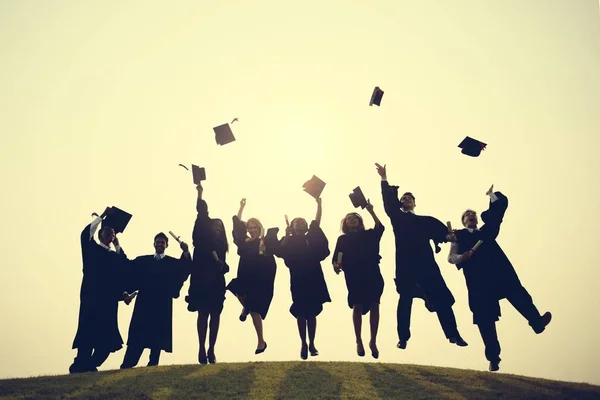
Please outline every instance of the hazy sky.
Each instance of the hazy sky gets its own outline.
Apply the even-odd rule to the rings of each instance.
[[[238,1],[0,1],[0,173],[3,182],[0,287],[0,378],[66,373],[76,351],[70,349],[77,325],[82,270],[79,233],[91,220],[90,213],[114,204],[134,215],[120,242],[130,257],[154,252],[152,241],[156,232],[172,230],[191,243],[196,193],[190,174],[177,165],[194,163],[207,168],[205,195],[212,216],[224,219],[228,232],[242,196],[249,199],[244,218],[256,216],[268,227],[284,227],[283,214],[314,219],[315,201],[300,188],[314,173],[328,183],[323,196],[323,227],[333,251],[341,218],[353,209],[347,195],[360,184],[386,227],[381,250],[385,289],[381,300],[380,361],[488,370],[482,342],[469,310],[464,276],[446,261],[448,244],[436,258],[456,301],[454,308],[467,349],[448,344],[436,319],[418,299],[413,306],[412,338],[406,351],[397,350],[393,231],[383,210],[375,162],[387,163],[390,182],[416,194],[417,212],[459,225],[461,212],[469,206],[480,211],[488,206],[485,192],[492,183],[511,200],[499,241],[541,312],[552,310],[553,320],[544,333],[536,336],[522,317],[504,300],[498,329],[502,348],[501,372],[600,384],[599,268],[598,264],[600,105],[600,23],[597,0],[531,0],[377,1],[307,0],[295,3],[272,0]],[[289,272],[279,259],[274,300],[264,325],[268,351],[255,357],[256,338],[251,322],[239,323],[240,304],[228,292],[216,352],[219,361],[299,360],[300,342],[290,309]],[[318,319],[318,361],[373,361],[357,357],[344,277],[334,275],[329,257],[323,264],[332,299]],[[188,281],[174,305],[174,353],[162,355],[161,364],[197,363],[196,315],[185,310]],[[456,146],[467,135],[489,144],[480,158],[465,157]],[[235,143],[218,147],[211,128],[234,119]],[[125,341],[133,306],[119,305],[120,330]],[[380,108],[367,106],[374,85],[386,91]],[[125,352],[113,353],[101,369],[118,368]],[[237,254],[230,252],[228,281],[236,276]],[[174,257],[181,254],[175,242],[166,252]],[[363,340],[368,341],[368,324],[363,325]]]

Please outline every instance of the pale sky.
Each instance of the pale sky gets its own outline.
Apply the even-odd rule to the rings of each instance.
[[[347,195],[360,184],[386,227],[381,250],[385,289],[381,300],[380,361],[487,370],[482,342],[468,306],[464,276],[445,260],[450,246],[444,244],[436,259],[453,294],[459,330],[470,346],[463,348],[448,344],[436,319],[418,299],[413,306],[412,337],[406,350],[397,349],[393,231],[383,210],[375,162],[387,163],[390,182],[416,194],[416,212],[458,225],[464,208],[486,209],[486,191],[492,182],[511,201],[498,240],[541,312],[551,310],[554,319],[543,334],[536,336],[522,317],[504,299],[498,328],[502,351],[501,373],[600,384],[599,268],[598,264],[600,101],[600,25],[597,0],[533,0],[374,1],[310,0],[295,3],[272,0],[238,1],[0,1],[0,174],[3,182],[0,287],[0,378],[66,373],[76,351],[70,349],[76,329],[82,271],[79,234],[93,213],[113,204],[135,215],[120,240],[129,257],[153,253],[152,240],[156,232],[173,230],[191,244],[196,192],[191,176],[177,164],[206,166],[205,196],[212,216],[224,219],[228,232],[242,196],[249,200],[243,218],[258,217],[266,227],[284,227],[283,214],[314,219],[315,201],[300,188],[314,173],[328,183],[323,193],[323,226],[333,252],[342,216],[354,210]],[[255,357],[256,338],[251,322],[239,323],[240,303],[227,294],[216,353],[219,362],[299,360],[300,343],[295,321],[288,311],[291,301],[288,270],[279,259],[275,296],[264,326],[268,351]],[[318,319],[316,361],[373,361],[357,357],[344,277],[333,274],[330,257],[322,264],[332,299]],[[174,306],[174,353],[162,355],[161,364],[197,364],[196,314],[186,311],[187,282]],[[478,159],[462,155],[456,145],[467,135],[489,144]],[[219,148],[211,128],[232,120],[237,142]],[[133,306],[119,305],[119,327],[125,341]],[[367,106],[375,85],[386,91],[380,108]],[[101,369],[119,368],[125,349],[111,355]],[[227,281],[235,277],[238,259],[232,244]],[[166,254],[179,257],[177,245],[172,243]],[[369,342],[367,318],[363,324],[363,341]],[[146,351],[139,365],[148,363]]]

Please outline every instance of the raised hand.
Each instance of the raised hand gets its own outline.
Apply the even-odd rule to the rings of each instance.
[[[384,166],[379,165],[381,164],[376,163],[375,164],[377,171],[381,178],[387,178],[386,164],[384,164]]]
[[[488,194],[488,196],[492,194],[493,192],[493,185],[494,187],[493,183],[486,193],[487,196]]]
[[[119,246],[119,241],[117,236],[116,233],[112,242],[115,247]]]
[[[245,207],[246,203],[246,198],[242,198],[240,202],[240,206],[241,208]]]
[[[366,211],[372,212],[373,210],[373,206],[370,201],[370,199],[368,199],[367,202],[367,204],[365,208],[368,210]]]
[[[181,250],[185,253],[189,252],[189,248],[187,244],[186,243],[182,241],[180,244],[180,246]]]

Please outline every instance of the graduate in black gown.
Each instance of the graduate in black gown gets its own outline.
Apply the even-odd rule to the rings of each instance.
[[[257,218],[249,218],[246,224],[242,221],[242,216],[246,203],[246,199],[241,199],[239,213],[233,217],[233,239],[238,249],[239,261],[237,273],[237,277],[232,280],[227,287],[239,300],[243,307],[241,314],[239,318],[242,322],[247,319],[248,313],[251,317],[256,331],[258,341],[255,354],[261,354],[266,350],[267,344],[263,336],[263,321],[266,317],[273,297],[276,272],[276,264],[272,246],[268,246],[264,236],[264,227]]]
[[[399,341],[397,347],[404,350],[411,336],[410,327],[410,321],[413,298],[420,298],[424,300],[426,308],[431,312],[435,312],[446,337],[450,342],[459,346],[468,346],[458,332],[455,316],[452,309],[455,299],[446,284],[434,257],[430,242],[434,241],[436,253],[441,250],[437,244],[449,241],[454,239],[453,235],[448,233],[446,225],[431,216],[419,216],[414,213],[415,201],[414,195],[409,192],[405,193],[398,200],[398,187],[388,185],[385,165],[376,164],[377,170],[382,179],[381,183],[384,208],[391,221],[394,230],[396,249],[396,289],[399,295],[397,314]]]
[[[499,301],[505,298],[523,315],[536,334],[542,333],[551,320],[551,313],[547,312],[542,316],[534,304],[532,298],[522,285],[511,263],[497,242],[501,224],[508,206],[508,199],[500,192],[493,192],[493,184],[486,194],[490,197],[489,209],[481,214],[484,225],[478,229],[477,213],[472,210],[465,211],[460,218],[465,228],[455,232],[456,242],[452,244],[448,261],[463,270],[468,290],[469,306],[473,314],[473,321],[478,327],[485,346],[485,355],[489,363],[489,371],[499,371],[500,355],[500,347],[495,324],[501,315]],[[476,250],[472,250],[480,239],[481,244]]]
[[[77,350],[77,355],[69,369],[70,373],[76,373],[94,371],[107,359],[110,353],[120,350],[123,343],[118,326],[118,303],[128,297],[127,284],[129,261],[116,236],[113,228],[105,224],[99,231],[99,244],[94,239],[94,234],[105,217],[112,214],[114,210],[109,207],[98,217],[84,228],[80,236],[83,264],[83,277],[80,293],[80,306],[77,332],[73,344],[72,348]],[[114,251],[110,247],[111,243],[115,246]]]
[[[135,367],[138,363],[144,349],[150,349],[150,356],[148,366],[155,366],[159,364],[161,351],[172,352],[172,313],[173,299],[179,297],[181,289],[189,273],[192,259],[187,243],[181,242],[180,246],[183,253],[179,260],[165,254],[169,239],[162,231],[154,237],[155,254],[136,257],[132,263],[132,286],[138,293],[129,329],[127,344],[127,350],[121,367],[122,369]]]
[[[310,351],[311,356],[318,356],[318,351],[315,345],[315,339],[317,322],[316,317],[322,312],[324,303],[331,301],[321,265],[321,261],[325,260],[329,255],[328,241],[320,226],[322,210],[321,199],[317,197],[317,215],[308,228],[306,220],[302,218],[294,218],[286,229],[285,237],[281,239],[275,255],[283,259],[290,272],[291,280],[291,291],[293,303],[289,312],[296,318],[301,342],[301,359],[306,360]],[[307,330],[309,343],[306,343]]]
[[[226,262],[226,254],[228,250],[228,244],[223,222],[219,219],[210,219],[207,204],[202,197],[204,191],[200,183],[197,187],[198,196],[197,201],[197,217],[195,222],[192,236],[194,249],[189,291],[185,299],[188,304],[188,310],[192,312],[198,312],[198,320],[197,325],[199,340],[199,364],[216,363],[215,349],[220,322],[220,317],[224,304],[226,288],[224,275],[230,270]],[[207,352],[205,346],[208,327],[210,328],[209,337],[209,346]]]
[[[379,264],[381,257],[379,253],[380,241],[384,231],[384,226],[374,212],[372,204],[368,202],[366,208],[373,218],[375,224],[374,228],[366,230],[361,216],[354,212],[346,215],[341,224],[343,234],[338,238],[333,256],[333,265],[336,273],[343,271],[348,291],[348,306],[353,309],[353,322],[357,346],[357,354],[361,357],[365,355],[365,351],[361,336],[362,316],[370,312],[370,329],[371,335],[369,345],[373,358],[378,358],[379,354],[376,342],[379,323],[379,305],[384,286],[384,281],[380,271]]]

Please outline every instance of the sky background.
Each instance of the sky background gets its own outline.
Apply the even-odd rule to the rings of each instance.
[[[387,228],[381,243],[381,267],[386,286],[381,300],[380,361],[487,370],[482,341],[469,311],[464,276],[446,261],[448,244],[436,258],[454,298],[459,330],[470,345],[464,349],[447,343],[437,320],[418,299],[413,306],[412,336],[407,350],[397,350],[393,231],[383,209],[375,163],[387,164],[389,182],[416,194],[416,212],[460,225],[460,214],[468,207],[481,211],[487,207],[486,191],[492,183],[511,201],[498,240],[541,312],[552,310],[553,320],[544,333],[536,336],[522,317],[504,299],[498,328],[502,349],[501,373],[600,384],[600,348],[598,247],[600,147],[600,23],[598,1],[534,0],[374,1],[310,0],[294,3],[271,0],[239,1],[0,1],[0,178],[3,184],[0,285],[0,378],[67,373],[76,351],[70,349],[76,329],[82,271],[79,234],[97,212],[112,204],[134,214],[120,242],[130,257],[151,253],[154,234],[173,230],[191,244],[196,194],[191,175],[177,164],[206,166],[205,196],[212,216],[224,219],[229,233],[242,196],[248,198],[244,218],[259,217],[266,227],[284,227],[284,214],[314,219],[316,202],[300,188],[314,174],[325,181],[322,225],[333,251],[343,216],[354,210],[347,195],[359,184]],[[264,325],[268,351],[255,357],[256,338],[251,322],[239,323],[240,304],[228,292],[216,352],[219,362],[299,360],[300,343],[290,307],[289,272],[279,259],[274,300]],[[322,264],[332,299],[318,319],[317,361],[374,361],[357,356],[344,278],[333,273],[330,257]],[[161,364],[197,363],[196,315],[186,310],[187,281],[174,307],[174,353],[162,355]],[[467,135],[489,144],[479,159],[462,155],[456,145]],[[232,120],[237,142],[221,147],[216,145],[212,128]],[[133,306],[119,305],[119,328],[125,341]],[[375,85],[386,91],[380,108],[367,106]],[[101,369],[118,369],[125,352],[113,353]],[[228,281],[236,275],[238,256],[230,252]],[[178,257],[180,252],[175,242],[166,253]],[[362,340],[370,340],[365,318]],[[369,228],[373,225],[367,213],[360,210]]]

